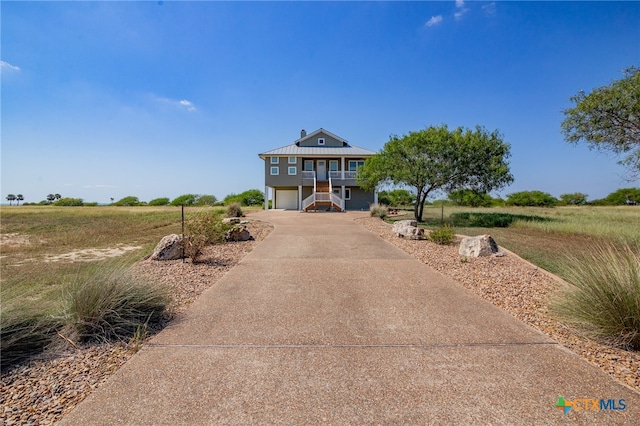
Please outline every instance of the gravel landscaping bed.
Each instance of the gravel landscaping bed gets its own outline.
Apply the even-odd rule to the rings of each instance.
[[[44,354],[37,359],[3,372],[0,381],[0,425],[47,425],[54,424],[79,403],[94,389],[104,382],[138,350],[140,342],[124,342],[73,346],[60,339],[55,350]],[[256,244],[267,236],[273,228],[270,223],[249,219],[248,227],[255,241],[228,243],[207,247],[197,263],[179,260],[166,262],[143,260],[134,265],[134,271],[155,281],[170,286],[173,303],[169,309],[172,316],[178,315],[205,290],[211,286],[246,255]]]
[[[509,312],[517,318],[538,329],[604,371],[619,382],[640,391],[640,354],[608,347],[582,337],[552,319],[546,309],[547,301],[558,285],[557,278],[510,253],[503,257],[491,257],[462,259],[457,250],[457,245],[443,246],[430,242],[401,239],[394,235],[390,225],[377,218],[358,218],[356,222],[443,274],[451,277],[462,285]],[[2,374],[0,385],[0,425],[52,425],[70,411],[94,389],[98,387],[138,350],[140,342],[121,342],[99,345],[73,346],[69,344],[30,362],[14,368]],[[274,226],[264,222],[251,220],[248,226],[255,241],[232,243],[208,247],[198,263],[175,261],[162,262],[143,260],[133,266],[136,272],[171,287],[174,302],[170,309],[172,315],[178,315],[206,289],[210,287],[270,233]]]
[[[590,363],[595,365],[619,382],[640,392],[640,353],[610,347],[583,337],[551,318],[546,307],[548,301],[559,285],[559,279],[545,271],[509,252],[504,257],[490,257],[464,258],[458,254],[458,245],[439,245],[429,241],[404,239],[396,236],[392,231],[392,226],[377,218],[359,218],[355,220],[372,232],[445,275],[451,277],[470,290],[510,313],[520,320],[536,328],[577,354]]]

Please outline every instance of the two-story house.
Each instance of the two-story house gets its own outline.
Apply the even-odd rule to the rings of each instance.
[[[347,141],[321,128],[309,134],[302,130],[299,138],[292,144],[261,153],[259,157],[265,161],[265,209],[268,209],[270,191],[272,208],[302,210],[302,211],[331,209],[339,211],[368,209],[370,204],[377,202],[377,194],[363,190],[357,185],[355,177],[358,168],[364,164],[365,159],[372,156],[375,152],[350,145]]]

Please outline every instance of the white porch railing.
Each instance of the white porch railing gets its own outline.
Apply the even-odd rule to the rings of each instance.
[[[342,176],[343,176],[343,172],[341,171],[330,171],[329,173],[329,177],[334,179],[341,180],[354,180],[356,176],[356,172],[354,171],[344,171],[344,179]]]
[[[345,203],[343,199],[337,195],[333,193],[330,193],[331,202],[336,205],[340,207],[341,211],[344,211],[345,209]]]
[[[303,211],[307,209],[307,208],[315,203],[315,192],[303,200],[302,205],[302,209]]]
[[[345,201],[340,197],[336,194],[330,193],[320,193],[313,191],[315,192],[303,200],[302,205],[302,210],[306,210],[311,206],[319,202],[331,203],[341,208],[341,212],[345,210]]]

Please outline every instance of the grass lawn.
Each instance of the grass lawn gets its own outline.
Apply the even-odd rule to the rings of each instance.
[[[471,236],[489,234],[502,246],[550,272],[563,276],[568,254],[587,254],[596,243],[610,243],[618,246],[629,245],[636,251],[640,249],[640,207],[634,206],[601,207],[585,206],[545,208],[525,207],[491,208],[473,208],[444,206],[444,222],[453,225],[456,233]],[[500,214],[512,221],[507,227],[485,227],[475,226],[468,220],[459,220],[467,212],[473,217],[482,219],[488,215]],[[431,230],[441,225],[441,205],[425,206],[422,226]],[[413,218],[413,212],[409,211],[398,219]]]
[[[54,312],[64,283],[74,276],[86,273],[98,263],[114,262],[132,264],[150,253],[161,237],[173,233],[181,233],[181,207],[66,207],[44,206],[2,206],[0,210],[1,218],[2,250],[0,254],[1,304],[3,311],[19,305],[23,308]],[[68,254],[87,249],[99,249],[95,257],[100,257],[103,251],[126,247],[126,254],[113,258],[90,262],[75,260]],[[185,208],[186,215],[200,208]],[[54,256],[61,255],[63,259],[55,261]]]

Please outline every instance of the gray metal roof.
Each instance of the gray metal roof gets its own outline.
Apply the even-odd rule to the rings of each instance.
[[[260,158],[279,156],[316,157],[320,156],[325,157],[366,157],[374,155],[376,152],[362,148],[353,146],[333,147],[301,147],[294,144],[268,151],[259,154]]]

